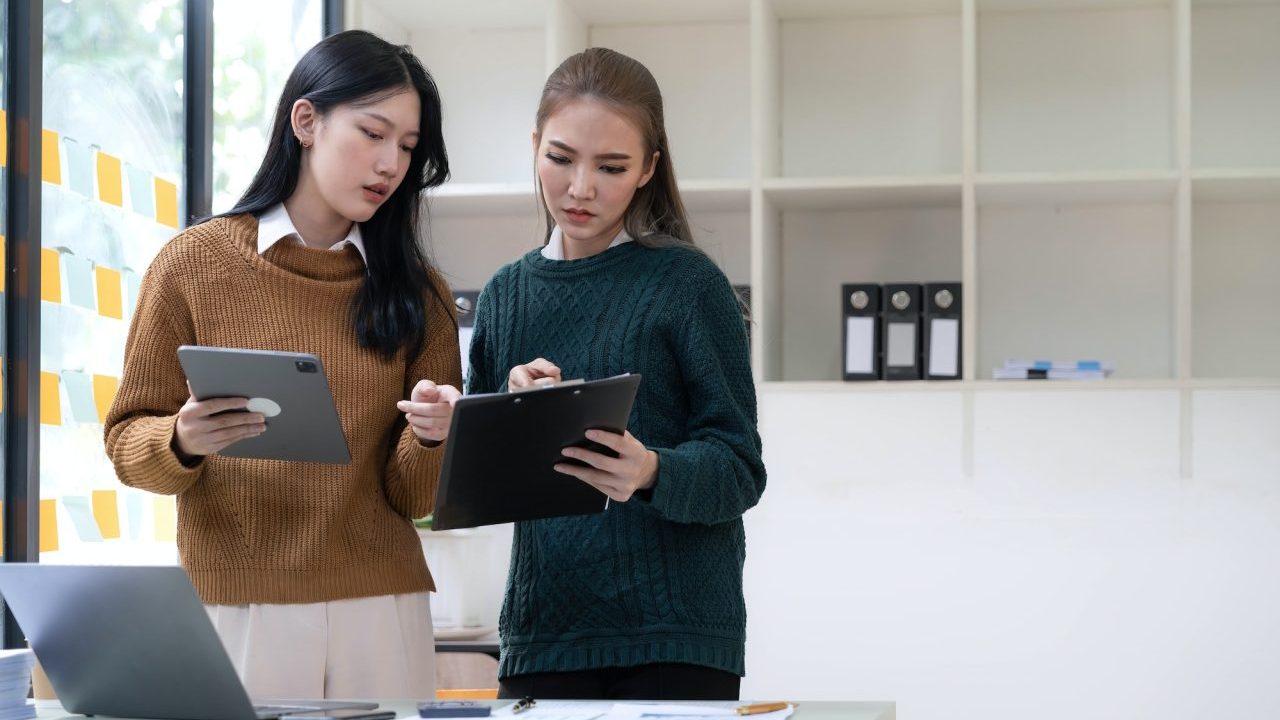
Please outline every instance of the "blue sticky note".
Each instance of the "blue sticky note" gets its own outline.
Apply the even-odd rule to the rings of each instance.
[[[142,278],[139,274],[128,268],[124,268],[121,272],[125,291],[124,304],[125,321],[131,321],[135,309],[140,291],[140,287]]]
[[[152,174],[126,162],[125,166],[129,189],[131,205],[134,212],[149,218],[155,218],[154,182]]]
[[[63,383],[69,396],[73,419],[79,423],[98,423],[99,419],[93,394],[92,379],[89,375],[76,371],[63,371],[61,375]]]
[[[124,257],[124,249],[125,241],[121,239],[133,231],[131,224],[124,222],[124,217],[116,218],[107,214],[103,219],[97,245],[94,251],[83,253],[93,258],[96,264],[100,266],[104,265],[111,268],[119,268],[126,264]]]
[[[96,298],[94,281],[93,262],[86,258],[64,253],[61,257],[67,280],[68,292],[67,303],[91,310],[96,310]]]
[[[1103,370],[1101,361],[1079,361],[1077,364],[1077,369],[1084,370],[1092,370],[1099,371]]]
[[[62,349],[62,337],[63,333],[62,320],[63,305],[47,302],[41,302],[40,341],[41,369],[50,372],[55,372],[61,369],[63,360]]]
[[[90,498],[83,496],[64,496],[61,501],[67,509],[72,521],[73,526],[80,540],[84,542],[101,542],[103,538],[91,508]]]
[[[124,493],[126,516],[128,520],[128,535],[131,540],[139,540],[142,535],[142,530],[145,519],[145,500],[143,494],[137,491],[126,489]]]
[[[94,194],[93,150],[75,140],[64,136],[62,140],[64,153],[67,159],[68,173],[68,186],[75,192],[92,199]]]

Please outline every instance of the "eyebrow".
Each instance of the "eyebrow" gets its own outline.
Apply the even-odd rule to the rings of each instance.
[[[397,125],[386,117],[378,113],[367,110],[360,111],[365,115],[381,122],[393,128]],[[420,133],[416,130],[411,130],[405,133],[406,136],[418,136]]]
[[[624,153],[605,153],[594,156],[600,160],[628,160],[633,159],[631,155]],[[548,144],[556,147],[570,153],[577,154],[576,150],[562,141],[556,140],[549,140]]]

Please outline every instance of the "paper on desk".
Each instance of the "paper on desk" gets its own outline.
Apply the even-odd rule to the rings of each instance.
[[[661,718],[665,720],[701,720],[708,717],[737,717],[736,709],[741,703],[737,702],[718,705],[615,703],[608,701],[539,701],[536,705],[516,715],[510,712],[510,706],[496,709],[492,715],[517,717],[521,720],[639,720],[643,718]],[[795,706],[789,706],[783,710],[749,716],[749,720],[781,720],[792,715]]]
[[[604,716],[608,720],[629,720],[650,717],[659,717],[663,720],[696,720],[708,717],[738,717],[736,710],[742,703],[736,703],[722,705],[644,704],[615,704],[608,714]],[[794,710],[794,706],[789,705],[784,709],[773,712],[756,714],[749,716],[750,720],[781,720],[790,716]]]
[[[496,717],[513,717],[522,720],[593,720],[606,717],[614,704],[610,701],[538,701],[534,706],[518,714],[511,713],[511,704],[495,709],[491,715]]]
[[[726,705],[694,705],[672,704],[618,703],[613,706],[609,714],[609,718],[625,718],[662,717],[667,719],[689,717],[697,717],[736,716],[737,703]]]

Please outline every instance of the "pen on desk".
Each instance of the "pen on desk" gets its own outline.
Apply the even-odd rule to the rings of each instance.
[[[773,703],[760,703],[747,705],[736,708],[737,715],[752,715],[778,711],[786,709],[789,705],[787,702],[775,702]]]
[[[511,711],[514,715],[520,713],[536,705],[536,701],[532,696],[527,696],[515,702],[511,707]]]

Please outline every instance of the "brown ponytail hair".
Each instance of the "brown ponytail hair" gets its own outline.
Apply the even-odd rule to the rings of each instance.
[[[653,175],[645,185],[637,190],[624,216],[624,230],[637,242],[644,246],[655,247],[677,244],[695,247],[684,206],[677,187],[665,125],[661,93],[654,77],[643,64],[621,53],[605,48],[591,48],[567,58],[549,77],[544,86],[536,117],[536,133],[539,139],[548,119],[563,106],[577,99],[592,99],[611,105],[641,132],[646,158],[652,158],[655,151],[659,153]],[[542,199],[546,228],[544,242],[549,238],[555,220]],[[540,183],[537,193],[542,200]]]

